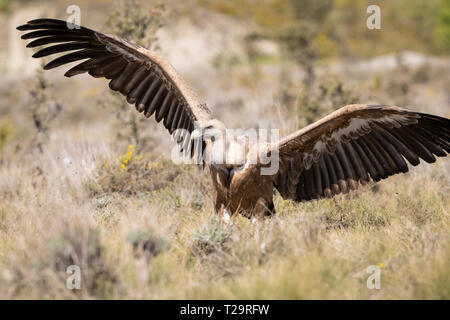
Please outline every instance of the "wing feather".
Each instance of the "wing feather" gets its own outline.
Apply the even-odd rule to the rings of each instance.
[[[122,93],[130,104],[135,104],[137,110],[149,118],[153,113],[158,122],[164,119],[163,124],[171,134],[177,129],[182,128],[192,131],[197,121],[200,125],[211,118],[209,109],[199,101],[197,96],[168,62],[155,53],[114,36],[104,34],[87,28],[69,24],[64,21],[55,19],[34,19],[16,29],[23,31],[30,31],[22,35],[22,39],[34,39],[26,46],[30,48],[49,45],[34,54],[36,58],[57,54],[65,54],[49,62],[43,69],[51,69],[73,62],[81,62],[65,73],[66,78],[86,72],[94,77],[103,77],[111,80],[109,84],[110,89]]]
[[[408,163],[414,166],[418,165],[422,159],[429,163],[435,162],[435,156],[444,157],[450,150],[450,120],[438,116],[415,112],[400,108],[383,105],[351,105],[342,108],[324,118],[272,145],[269,150],[277,148],[280,159],[280,168],[275,186],[283,197],[303,201],[323,198],[357,189],[359,184],[367,184],[370,180],[377,181],[398,173],[408,171]],[[292,191],[295,186],[296,190],[294,196]]]

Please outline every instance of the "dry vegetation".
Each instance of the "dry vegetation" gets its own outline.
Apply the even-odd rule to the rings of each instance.
[[[24,79],[2,75],[0,90],[0,298],[48,299],[52,298],[191,299],[331,299],[450,299],[450,200],[449,159],[442,159],[433,165],[423,164],[409,172],[330,200],[298,204],[275,197],[277,216],[254,223],[240,216],[232,217],[232,225],[224,225],[214,216],[208,174],[193,166],[174,164],[169,158],[171,143],[166,132],[151,119],[139,124],[140,135],[147,142],[137,144],[128,123],[119,122],[116,116],[125,114],[117,100],[112,106],[98,103],[99,98],[106,98],[106,82],[83,76],[68,80],[62,78],[62,73],[53,72],[37,78]],[[447,55],[416,67],[400,63],[392,69],[382,65],[375,71],[358,70],[354,61],[344,72],[332,73],[332,65],[314,60],[315,78],[305,90],[302,63],[280,64],[281,57],[254,60],[248,52],[236,60],[222,62],[226,68],[212,69],[210,74],[199,76],[195,70],[185,76],[202,92],[215,115],[223,118],[229,127],[276,127],[286,134],[318,118],[337,107],[354,101],[395,104],[450,117],[450,67]],[[66,285],[66,267],[72,264],[80,265],[83,275],[81,290],[67,290]],[[366,286],[368,265],[379,265],[382,269],[381,290],[369,290]],[[233,8],[224,1],[194,1],[197,7],[233,16]],[[39,103],[51,109],[61,105],[50,119],[36,114],[43,110],[37,107],[36,96],[40,97]],[[257,33],[261,33],[261,26],[273,26],[273,21],[261,21],[262,14],[255,17]],[[35,118],[41,119],[45,134],[36,148],[36,137],[40,132]],[[184,7],[178,14],[193,13]]]

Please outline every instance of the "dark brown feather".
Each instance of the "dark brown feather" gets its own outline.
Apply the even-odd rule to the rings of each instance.
[[[287,179],[286,177],[286,173],[280,173],[277,180],[277,188],[282,196],[284,197],[285,196],[287,192],[286,191],[286,183]]]
[[[304,174],[305,174],[306,187],[307,199],[305,200],[309,200],[314,199],[314,195],[316,194],[314,183],[314,179],[311,168],[310,170],[305,170]]]
[[[347,157],[342,146],[342,143],[338,143],[336,151],[336,155],[339,157],[339,161],[342,166],[344,170],[344,174],[346,178],[348,184],[352,190],[355,190],[357,187],[356,179],[356,175],[353,166],[352,166],[350,161]]]
[[[150,103],[154,95],[161,84],[161,80],[159,78],[155,77],[155,78],[149,87],[141,97],[136,104],[137,106],[138,104],[138,110],[141,111],[141,110],[147,112]]]
[[[351,141],[346,144],[342,145],[345,150],[347,155],[348,155],[352,165],[358,178],[367,182],[369,181],[369,178],[367,174],[367,169],[366,169],[364,164],[357,153],[354,149],[351,143],[353,141]]]
[[[164,118],[163,124],[169,131],[171,130],[172,122],[173,119],[178,107],[179,103],[176,97],[174,97],[168,111],[166,116]]]
[[[313,174],[314,178],[315,190],[316,193],[313,197],[317,199],[321,197],[323,189],[322,188],[322,180],[320,168],[318,163],[314,163],[312,167]]]
[[[123,88],[133,75],[135,71],[140,67],[139,63],[127,63],[127,64],[124,69],[120,74],[119,76],[110,81],[109,86],[111,90],[115,91],[119,91]]]
[[[135,72],[120,92],[124,95],[126,96],[135,88],[148,76],[149,72],[149,71],[146,66],[142,65]]]
[[[43,68],[47,70],[60,66],[67,63],[73,62],[79,60],[90,58],[99,57],[103,55],[101,51],[99,51],[91,49],[84,49],[79,51],[78,51],[67,54],[57,58],[46,64]]]
[[[372,179],[375,181],[379,181],[381,178],[379,173],[376,167],[378,166],[371,162],[377,162],[376,158],[375,157],[370,151],[371,150],[365,151],[364,152],[365,147],[362,146],[363,142],[360,139],[351,141],[353,147],[359,155],[363,162]]]
[[[94,45],[88,42],[70,42],[68,43],[64,43],[44,48],[38,51],[32,55],[33,58],[37,58],[46,56],[57,53],[82,49],[87,49],[104,50],[104,46]]]
[[[50,36],[37,39],[27,44],[26,48],[32,48],[44,45],[53,43],[57,43],[73,41],[79,41],[83,42],[90,38],[80,35],[69,35],[67,36]]]
[[[319,168],[320,168],[323,185],[323,195],[328,198],[332,196],[330,181],[329,175],[326,163],[323,156],[321,156],[319,162]]]
[[[336,174],[339,188],[342,193],[346,193],[348,192],[348,188],[345,177],[343,168],[342,167],[340,161],[337,156],[336,154],[330,156],[331,160],[332,160],[333,164]]]
[[[141,98],[142,98],[145,93],[145,91],[148,87],[154,80],[156,76],[152,73],[149,73],[138,85],[138,86],[131,90],[131,92],[127,95],[127,99],[128,103],[133,104],[137,103],[136,104],[136,108],[139,112],[137,101]],[[142,112],[143,110],[139,111]]]
[[[106,79],[114,79],[120,76],[120,75],[124,70],[127,65],[127,63],[121,56],[118,60],[102,65],[94,69],[99,69]]]
[[[119,56],[111,54],[112,55],[107,55],[100,57],[92,58],[77,65],[68,70],[64,75],[64,76],[69,77],[87,72],[91,69],[93,68],[97,68],[101,65],[110,63],[116,61],[117,61],[121,58]]]
[[[175,142],[179,143],[181,134],[183,133],[182,126],[184,123],[187,117],[187,116],[182,108],[181,111],[180,116],[176,125],[175,126],[174,138]]]
[[[304,171],[303,171],[299,178],[299,182],[297,185],[297,195],[299,201],[304,200],[307,198],[305,182],[305,176]],[[280,192],[281,194],[281,191]]]
[[[386,174],[385,178],[396,173],[399,172],[399,171],[394,161],[380,144],[373,136],[373,133],[368,135],[363,138],[366,138],[366,142],[376,156],[380,163],[383,167],[384,173]]]
[[[331,159],[327,152],[324,152],[323,157],[325,161],[328,172],[329,173],[331,188],[334,194],[338,194],[340,193],[340,189],[338,183],[337,176],[335,171],[334,166]]]
[[[397,138],[392,129],[392,132],[387,128],[381,124],[377,125],[379,133],[401,153],[411,164],[415,166],[419,164],[420,162],[419,158],[418,157],[414,152],[409,149],[407,145],[402,142],[402,140]]]
[[[358,139],[358,143],[363,147],[364,151],[368,154],[369,158],[376,168],[380,178],[383,179],[387,178],[389,175],[391,170],[388,163],[377,149],[376,146],[371,143],[367,136],[363,136]],[[376,182],[375,177],[372,177]]]
[[[25,40],[37,38],[49,36],[73,36],[74,34],[73,30],[68,29],[64,30],[60,29],[55,29],[57,30],[40,30],[27,33],[21,36],[22,37],[20,38]],[[89,33],[84,34],[81,32],[77,32],[76,35],[81,37],[85,37],[87,38],[91,36]]]
[[[155,111],[157,108],[161,106],[162,99],[163,99],[165,94],[167,91],[166,87],[162,84],[155,95],[148,109],[145,114],[146,117],[150,117]]]
[[[169,131],[171,134],[175,131],[174,130],[178,128],[177,126],[182,114],[183,105],[177,105],[175,114],[172,121],[171,122],[171,126]]]
[[[430,132],[428,132],[419,126],[415,126],[415,128],[414,128],[418,135],[422,137],[424,142],[427,143],[427,147],[431,152],[439,157],[443,157],[446,156],[446,152],[440,148],[439,143],[439,138],[435,136]]]
[[[168,111],[169,108],[172,102],[172,96],[173,96],[172,92],[169,91],[165,97],[162,103],[160,108],[158,108],[156,112],[155,119],[158,123],[161,121]]]

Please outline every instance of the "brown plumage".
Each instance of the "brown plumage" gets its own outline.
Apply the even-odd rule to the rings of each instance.
[[[450,120],[442,117],[411,111],[397,107],[381,105],[348,105],[275,143],[249,145],[246,139],[230,140],[227,135],[226,128],[218,119],[211,119],[209,108],[199,102],[195,94],[176,72],[172,66],[157,54],[118,38],[82,27],[69,29],[65,21],[50,19],[37,19],[17,28],[29,32],[23,35],[22,39],[33,39],[26,47],[48,46],[32,55],[37,58],[59,53],[67,53],[46,64],[43,69],[50,69],[72,62],[80,62],[66,72],[65,76],[69,77],[86,72],[94,77],[103,77],[110,80],[108,87],[123,94],[129,102],[147,117],[154,115],[157,122],[161,121],[179,145],[182,152],[196,160],[196,164],[207,165],[212,177],[216,213],[241,213],[247,217],[269,215],[275,213],[272,200],[274,188],[286,199],[305,201],[330,197],[357,189],[360,184],[381,180],[398,173],[408,171],[408,162],[414,166],[418,165],[422,159],[430,164],[450,152]],[[269,175],[260,174],[264,165],[260,158],[277,152],[279,156],[279,170]],[[232,155],[232,161],[222,161],[225,155]]]

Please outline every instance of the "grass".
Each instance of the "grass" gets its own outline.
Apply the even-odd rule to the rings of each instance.
[[[240,216],[232,216],[232,227],[221,224],[213,214],[210,179],[207,173],[188,165],[176,165],[158,151],[142,152],[115,140],[114,132],[103,131],[103,139],[89,133],[92,128],[99,128],[98,122],[88,123],[81,132],[77,127],[55,127],[41,152],[17,148],[18,139],[32,139],[32,136],[13,136],[5,142],[0,171],[0,298],[48,299],[53,298],[76,299],[82,298],[211,299],[409,299],[450,299],[450,284],[448,274],[450,267],[449,162],[444,159],[433,165],[423,165],[404,175],[395,176],[381,183],[368,185],[355,192],[328,200],[298,204],[274,195],[277,214],[274,218],[254,223]],[[80,265],[82,272],[81,290],[68,290],[65,285],[67,277],[66,268],[72,264]],[[381,290],[369,290],[366,285],[368,265],[382,265]],[[280,112],[296,112],[289,108]]]
[[[332,299],[446,299],[450,298],[450,286],[448,274],[450,267],[449,163],[444,159],[433,165],[423,165],[404,175],[395,176],[381,183],[368,185],[355,192],[328,200],[298,204],[274,195],[277,214],[274,218],[254,223],[240,216],[232,216],[232,226],[225,226],[214,217],[209,174],[189,165],[175,165],[159,150],[142,152],[115,140],[114,132],[103,131],[101,140],[89,130],[101,127],[94,121],[81,130],[74,126],[54,127],[41,153],[32,148],[17,149],[18,139],[33,139],[30,135],[11,136],[5,143],[0,173],[0,297],[35,299],[65,298],[210,299]],[[66,268],[72,264],[80,265],[82,273],[81,290],[68,290],[65,285],[67,277]],[[369,290],[366,285],[368,275],[365,270],[371,265],[381,265],[381,290]],[[297,126],[286,118],[294,118],[295,108],[281,109],[288,125]],[[420,95],[429,84],[420,82],[412,91]],[[22,119],[14,126],[17,131],[30,120]],[[439,86],[433,86],[437,92],[429,99],[440,97]],[[243,108],[253,108],[256,103],[250,103]],[[157,135],[149,121],[150,131]],[[16,121],[13,114],[8,121]],[[112,116],[106,123],[114,123]],[[84,119],[82,108],[79,116]]]
[[[272,298],[295,299],[299,298],[316,299],[342,298],[346,299],[413,298],[450,298],[448,274],[450,257],[449,235],[450,219],[448,209],[450,204],[446,162],[429,166],[375,185],[365,187],[357,192],[325,201],[297,204],[276,197],[277,217],[254,223],[238,215],[232,218],[233,226],[225,226],[211,213],[213,209],[210,197],[204,192],[201,207],[196,202],[196,187],[187,188],[186,181],[196,180],[208,186],[208,175],[195,170],[181,170],[173,181],[159,189],[144,191],[138,188],[135,193],[112,190],[95,195],[81,178],[78,183],[74,175],[66,180],[58,176],[58,170],[45,169],[41,177],[30,178],[24,168],[3,168],[0,191],[2,199],[0,206],[0,285],[2,298],[205,298],[267,299]],[[72,264],[81,265],[83,276],[81,291],[65,289],[66,267]],[[377,264],[382,266],[381,290],[368,290],[366,267]],[[169,172],[174,169],[168,166],[160,169]]]

